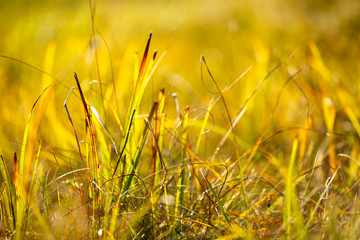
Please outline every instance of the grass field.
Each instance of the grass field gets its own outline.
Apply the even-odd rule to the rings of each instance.
[[[100,1],[42,0],[36,1],[15,0],[2,2],[0,9],[0,156],[0,239],[263,239],[358,239],[360,232],[359,204],[360,158],[360,2],[355,0],[284,1],[278,0],[219,1],[213,0]]]

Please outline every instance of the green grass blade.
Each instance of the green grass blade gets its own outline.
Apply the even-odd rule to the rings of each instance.
[[[136,170],[143,150],[145,145],[149,129],[145,123],[142,136],[137,147],[134,158],[132,162],[132,164],[129,169],[128,172],[129,175],[125,182],[124,188],[123,191],[124,192],[128,191],[130,187],[132,184],[133,177]],[[154,114],[157,109],[158,105],[156,101],[153,105],[151,110],[148,116],[148,120],[150,123],[152,119]]]
[[[289,164],[286,177],[286,188],[285,199],[284,218],[284,222],[286,234],[289,238],[290,237],[291,231],[291,217],[293,216],[292,211],[292,202],[294,197],[296,197],[294,190],[293,179],[296,157],[298,144],[298,140],[296,138],[293,143],[293,145]]]

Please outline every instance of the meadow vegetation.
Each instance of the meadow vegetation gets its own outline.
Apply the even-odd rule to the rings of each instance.
[[[257,0],[247,1],[185,0],[127,1],[16,0],[1,2],[0,13],[0,114],[0,239],[201,239],[357,239],[360,234],[359,202],[360,160],[360,80],[360,2],[355,0],[306,1]]]

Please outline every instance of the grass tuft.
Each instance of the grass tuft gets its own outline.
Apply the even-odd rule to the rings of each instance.
[[[348,0],[327,3],[273,4],[266,6],[259,0],[241,2],[229,1],[220,3],[202,1],[172,2],[163,10],[158,3],[128,2],[107,4],[89,0],[50,10],[55,2],[31,3],[26,11],[16,2],[6,3],[0,10],[4,36],[0,40],[0,89],[2,93],[0,131],[0,239],[277,239],[357,239],[360,233],[359,209],[360,145],[358,62],[354,61],[359,54],[357,22],[358,4]],[[149,31],[153,26],[156,39],[151,32],[142,44],[138,35]],[[90,14],[74,11],[87,5]]]

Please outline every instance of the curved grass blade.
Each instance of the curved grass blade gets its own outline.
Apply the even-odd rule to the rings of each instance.
[[[99,123],[101,124],[108,134],[110,138],[112,144],[117,155],[119,155],[119,151],[118,150],[114,139],[112,135],[106,126],[101,119],[100,116],[95,108],[96,107],[91,106],[89,107],[90,109],[94,114]]]
[[[16,217],[16,230],[15,239],[19,239],[21,235],[22,229],[22,224],[25,210],[26,206],[26,201],[28,197],[27,186],[28,188],[28,177],[30,173],[30,167],[33,159],[32,158],[33,153],[31,151],[27,156],[26,149],[29,144],[29,150],[34,145],[35,137],[36,133],[38,129],[41,117],[44,110],[45,109],[41,109],[41,113],[36,120],[34,125],[32,129],[33,133],[29,136],[29,132],[31,128],[30,123],[31,118],[35,107],[38,102],[45,92],[51,87],[55,85],[55,83],[53,83],[46,87],[39,96],[34,103],[32,107],[28,116],[24,133],[21,151],[21,155],[18,164],[18,175],[19,173],[17,188],[17,197],[18,197],[16,205],[17,216]],[[15,155],[13,159],[17,161],[17,157]]]
[[[236,138],[236,134],[235,134],[233,122],[228,109],[226,102],[222,93],[217,83],[211,73],[206,63],[204,56],[201,56],[201,62],[200,60],[201,66],[201,72],[203,63],[204,65],[218,92],[219,93],[225,108],[227,117],[229,122],[231,131],[233,136],[233,142],[234,148],[236,155],[236,159],[238,162],[240,178],[242,179],[241,182],[241,190],[244,197],[245,205],[247,209],[248,207],[248,197],[246,193],[243,174],[243,170],[241,164],[241,160],[239,151]]]
[[[75,78],[82,102],[84,109],[86,117],[87,134],[87,137],[89,134],[91,145],[91,150],[93,157],[93,163],[92,161],[93,169],[92,167],[94,180],[96,183],[100,177],[99,174],[98,170],[99,166],[99,161],[97,151],[95,135],[90,113],[88,107],[88,105],[79,82],[78,77],[76,73],[74,73],[74,78]],[[87,167],[91,168],[90,166]],[[90,163],[89,160],[88,163]]]

